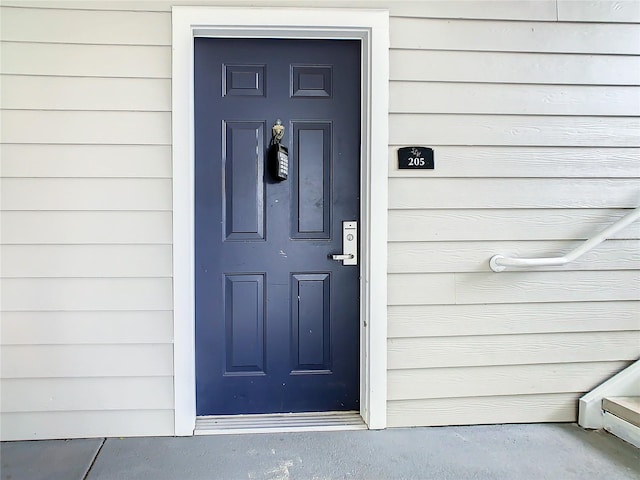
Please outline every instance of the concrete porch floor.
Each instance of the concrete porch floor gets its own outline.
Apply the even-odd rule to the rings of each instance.
[[[4,442],[0,446],[1,480],[128,480],[153,480],[318,479],[436,479],[575,480],[604,479],[640,479],[640,450],[604,432],[586,431],[573,424],[536,424],[532,425],[513,425],[393,429],[382,431],[357,431],[214,436],[177,438],[163,437]]]

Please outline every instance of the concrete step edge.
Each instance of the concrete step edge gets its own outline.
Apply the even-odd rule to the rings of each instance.
[[[640,397],[608,397],[603,399],[602,404],[603,410],[637,427],[640,427]]]

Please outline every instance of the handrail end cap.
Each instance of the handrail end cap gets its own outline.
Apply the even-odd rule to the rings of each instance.
[[[492,271],[496,272],[496,273],[504,271],[506,267],[497,263],[499,259],[504,259],[505,257],[501,255],[494,255],[490,260],[489,264]]]

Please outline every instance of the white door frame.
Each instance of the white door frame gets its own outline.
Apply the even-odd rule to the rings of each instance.
[[[362,74],[361,169],[361,309],[360,413],[370,429],[386,428],[387,308],[387,232],[389,19],[387,10],[283,8],[172,7],[172,111],[173,209],[173,275],[175,435],[193,435],[196,420],[195,339],[194,220],[194,37],[289,38],[357,39],[361,41]]]

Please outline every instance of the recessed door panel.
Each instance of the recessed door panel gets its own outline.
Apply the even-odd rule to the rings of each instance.
[[[292,372],[321,372],[330,373],[330,356],[331,348],[330,325],[330,276],[327,272],[318,274],[293,274],[292,279]]]
[[[265,352],[264,337],[264,275],[228,275],[225,279],[225,298],[226,356],[225,375],[247,375],[264,374],[264,356]]]
[[[264,91],[265,65],[224,65],[223,82],[223,95],[248,96],[264,96],[265,90]]]
[[[194,67],[195,89],[195,211],[196,411],[200,415],[359,410],[360,317],[359,312],[359,267],[331,259],[342,252],[342,221],[358,222],[360,209],[360,45],[359,41],[195,38]],[[269,151],[273,126],[279,118],[285,129],[281,144],[288,153],[288,179],[274,178]]]
[[[332,65],[291,65],[291,95],[299,97],[332,97]]]
[[[331,124],[327,122],[292,122],[293,128],[294,155],[292,164],[293,200],[292,223],[294,225],[293,238],[330,238],[330,212],[330,171],[331,149]]]
[[[226,238],[230,240],[239,240],[262,239],[264,230],[264,184],[263,180],[264,160],[264,123],[258,122],[228,122],[224,122],[225,137],[223,161],[225,187],[224,191]]]

